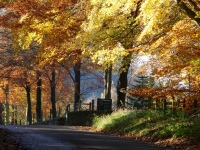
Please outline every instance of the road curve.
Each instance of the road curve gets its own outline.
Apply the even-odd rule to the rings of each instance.
[[[9,130],[12,134],[14,140],[26,150],[169,150],[169,149],[156,146],[131,139],[122,138],[101,133],[96,133],[88,131],[78,130],[71,128],[73,127],[67,126],[47,126],[39,125],[17,126],[11,125],[9,126],[0,126],[0,128],[5,128]]]

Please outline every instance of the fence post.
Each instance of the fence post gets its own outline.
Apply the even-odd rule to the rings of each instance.
[[[92,105],[91,107],[92,103],[90,101],[89,104],[89,111],[91,111]]]
[[[66,108],[66,112],[70,112],[70,104],[68,104]]]
[[[166,99],[164,97],[163,102],[163,109],[165,115],[166,113]]]
[[[172,115],[174,115],[174,98],[172,101],[172,105],[171,112],[172,110]]]
[[[132,110],[134,110],[134,101],[132,104]]]
[[[157,101],[158,101],[156,97],[155,101],[155,105],[154,106],[156,112],[157,110]]]
[[[94,111],[94,100],[92,100],[92,111]]]
[[[78,111],[82,110],[81,109],[81,100],[79,100],[78,107]]]

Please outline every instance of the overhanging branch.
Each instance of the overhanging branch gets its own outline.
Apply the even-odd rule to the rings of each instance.
[[[196,18],[197,14],[190,8],[181,0],[177,0],[178,5],[184,10],[185,10],[185,11],[189,18],[190,18],[196,21],[200,27],[200,18]],[[194,10],[195,8],[198,9],[196,7],[200,8],[195,4],[196,3],[192,1],[191,5],[194,5]],[[191,2],[191,0],[188,1]]]

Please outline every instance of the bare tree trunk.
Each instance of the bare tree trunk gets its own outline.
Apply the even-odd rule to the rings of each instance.
[[[119,108],[123,108],[125,105],[125,100],[126,94],[125,92],[127,88],[127,79],[128,71],[130,66],[131,60],[131,56],[133,55],[129,54],[128,56],[123,59],[122,64],[123,64],[120,69],[120,73],[117,86],[117,107]],[[121,71],[122,70],[124,71]]]
[[[3,121],[2,119],[3,115],[2,117],[3,111],[3,105],[4,104],[0,103],[0,125],[3,125]]]
[[[111,91],[112,77],[112,66],[109,67],[109,68],[105,70],[105,84],[104,82],[105,86],[105,99],[111,99]]]
[[[41,123],[42,119],[42,113],[41,102],[42,104],[41,99],[42,94],[41,91],[42,82],[41,79],[41,74],[39,71],[37,74],[37,88],[36,99],[37,97],[36,102],[36,109],[37,123]]]
[[[80,96],[80,73],[81,63],[79,62],[75,64],[74,68],[75,78],[75,83],[74,81],[75,86],[74,101],[74,111],[78,111],[79,110]]]
[[[52,112],[53,118],[56,118],[56,97],[55,99],[56,95],[56,89],[55,78],[56,74],[55,69],[53,66],[52,72],[51,87],[51,98],[52,108]]]
[[[27,121],[30,126],[32,123],[32,116],[31,103],[30,89],[30,82],[26,82],[26,86],[25,89],[26,87],[27,99]]]
[[[133,54],[129,52],[129,54],[125,57],[123,58],[122,62],[122,66],[120,68],[120,73],[117,85],[117,107],[120,108],[124,107],[125,106],[125,102],[127,85],[127,79],[128,71],[130,66],[132,55]],[[135,35],[137,35],[135,31],[135,26],[136,28],[137,24],[135,21],[132,21],[130,25],[127,29],[126,35],[125,37],[127,38],[123,38],[119,39],[119,40],[123,47],[127,50],[131,48],[132,48],[133,44],[133,40],[135,39]],[[139,15],[139,11],[143,0],[138,0],[136,4],[136,9],[134,9],[131,13],[132,17],[135,18]]]

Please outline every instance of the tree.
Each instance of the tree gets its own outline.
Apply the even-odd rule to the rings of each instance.
[[[25,90],[26,88],[27,98],[27,107],[28,105],[27,112],[27,120],[29,125],[33,124],[32,123],[32,115],[31,102],[31,98],[30,94],[31,90],[30,82],[28,81],[26,81]]]
[[[172,80],[173,84],[166,88],[170,89],[160,89],[160,94],[156,95],[175,95],[178,90],[177,87],[179,87],[179,82],[184,81],[188,74],[192,73],[198,76],[199,72],[198,61],[199,63],[199,11],[199,2],[194,0],[187,0],[185,1],[179,0],[175,1],[165,1],[165,5],[161,6],[159,2],[155,5],[158,7],[151,7],[155,1],[146,1],[141,9],[143,16],[139,19],[143,19],[142,24],[144,25],[143,30],[140,35],[138,40],[142,39],[141,41],[143,44],[147,42],[147,44],[142,46],[140,50],[154,55],[154,59],[152,59],[152,67],[154,68],[153,72],[156,76],[163,77],[167,78]],[[187,102],[191,101],[190,97],[186,96]],[[163,6],[166,9],[160,13],[160,10],[163,10]],[[168,28],[164,27],[168,24]],[[195,93],[194,96],[198,97]]]
[[[112,66],[109,67],[111,68],[106,69],[105,72],[105,78],[104,76],[105,80],[104,82],[105,86],[105,99],[111,99],[111,91],[112,77]]]
[[[36,101],[36,114],[37,118],[35,119],[37,119],[37,123],[41,123],[42,119],[42,93],[41,88],[42,84],[41,75],[40,71],[37,71],[37,86]]]
[[[160,75],[171,75],[183,71],[191,65],[190,60],[196,58],[198,52],[196,51],[198,46],[196,46],[195,41],[198,37],[196,33],[198,33],[198,27],[192,22],[188,19],[187,14],[191,17],[198,16],[198,6],[195,6],[198,2],[190,0],[186,2],[187,1],[168,1],[156,3],[156,7],[153,7],[156,1],[151,1],[151,2],[147,0],[143,5],[141,12],[143,15],[139,17],[141,20],[144,28],[139,37],[138,40],[142,39],[142,43],[149,42],[145,45],[147,46],[143,45],[140,51],[144,51],[154,55],[152,66],[156,66],[155,67],[154,73],[158,73]],[[195,10],[188,10],[192,7],[190,6],[194,6]],[[184,13],[180,7],[186,10]],[[191,49],[188,51],[186,50]]]
[[[28,65],[31,65],[27,63],[23,63],[21,64],[22,61],[26,61],[26,60],[31,62],[31,59],[27,59],[26,56],[28,55],[24,55],[22,54],[20,59],[20,56],[11,63],[16,62],[12,65],[10,64],[9,68],[11,68],[10,73],[10,77],[9,75],[10,82],[14,85],[20,86],[24,88],[26,92],[27,108],[27,118],[28,124],[32,124],[32,113],[31,96],[31,87],[35,82],[34,77],[35,77],[33,68],[30,66]],[[23,57],[24,56],[26,57]]]
[[[188,16],[189,17],[198,23],[199,26],[200,24],[200,15],[199,13],[200,9],[199,5],[200,5],[199,1],[195,0],[187,0],[185,1],[181,0],[177,0],[178,5],[184,10],[185,10],[185,11]]]
[[[36,1],[38,0],[20,1],[21,0],[5,4],[6,9],[10,9],[12,13],[7,13],[0,18],[3,24],[12,30],[14,34],[15,50],[19,49],[19,47],[26,49],[35,41],[39,46],[38,55],[38,59],[41,65],[44,65],[48,63],[53,64],[69,57],[67,56],[72,56],[76,50],[76,46],[74,42],[76,35],[80,29],[80,25],[84,19],[84,14],[81,8],[83,3],[82,2],[72,0],[68,1]],[[52,108],[54,118],[55,116],[55,101],[53,97],[55,97],[55,90],[54,83],[51,84],[52,96]],[[76,61],[76,57],[72,57],[75,59],[71,62],[69,67],[74,65],[79,62]],[[8,18],[12,17],[15,21],[10,23]],[[52,81],[53,83],[54,74],[52,71]],[[19,4],[22,9],[23,6],[23,10],[18,8]],[[33,5],[35,7],[29,7]]]
[[[136,77],[138,78],[135,80],[133,80],[137,83],[132,86],[140,88],[147,87],[152,87],[154,83],[153,82],[153,78],[149,76],[141,75],[137,75]]]
[[[142,91],[143,89],[145,92],[145,88],[149,89],[152,88],[152,90],[154,85],[154,81],[153,77],[142,75],[137,75],[136,78],[132,84],[133,87],[130,89],[133,89],[139,93],[141,94],[135,94],[137,95],[131,94],[132,98],[131,99],[140,103],[141,103],[141,106],[145,106],[150,103],[151,96],[148,95],[150,95],[147,91],[146,93]]]
[[[68,1],[48,1],[30,0],[26,1],[16,0],[9,3],[5,1],[0,6],[10,10],[1,15],[0,19],[1,25],[10,29],[13,33],[14,45],[15,50],[26,49],[32,45],[36,44],[40,47],[37,53],[37,59],[41,65],[52,64],[64,61],[69,71],[72,66],[75,66],[75,76],[74,80],[75,86],[75,96],[74,107],[76,108],[75,104],[80,101],[80,70],[81,62],[85,59],[90,59],[95,63],[101,66],[101,71],[108,71],[118,72],[119,76],[117,89],[118,95],[118,107],[122,107],[125,101],[127,82],[127,75],[133,52],[153,55],[152,67],[154,67],[153,73],[160,76],[174,77],[181,73],[186,73],[192,71],[198,74],[199,54],[199,48],[198,44],[199,36],[199,2],[195,0],[167,0],[163,1],[155,0],[138,0],[134,1],[130,0],[113,1],[109,0],[89,1],[76,1],[72,0]],[[107,90],[106,97],[110,97],[110,80],[108,75],[105,79],[107,84],[105,86]],[[55,92],[52,92],[52,98],[55,97]],[[52,81],[54,75],[52,70]]]
[[[51,104],[52,108],[51,109],[53,117],[54,119],[56,116],[56,64],[54,64],[50,66],[45,66],[44,70],[45,68],[46,75],[49,81],[50,87],[50,94],[51,92],[50,96]],[[49,72],[50,69],[50,75],[49,75],[48,71]]]
[[[74,68],[74,83],[75,87],[74,90],[75,88],[74,97],[74,111],[75,111],[79,110],[80,100],[80,94],[81,96],[80,87],[81,82],[80,80],[81,76],[80,72],[81,73],[80,69],[81,67],[80,61],[78,64],[77,62],[73,68]]]
[[[137,21],[135,20],[138,14],[139,9],[142,1],[137,1],[137,3],[130,1],[113,1],[108,0],[104,1],[91,1],[91,5],[88,5],[89,9],[86,22],[82,25],[83,31],[79,37],[82,41],[84,54],[90,57],[94,61],[101,65],[105,70],[110,68],[111,66],[116,67],[121,64],[119,71],[118,90],[117,89],[118,95],[118,106],[121,107],[125,102],[125,93],[120,91],[126,90],[127,84],[127,74],[131,59],[132,54],[128,50],[132,48],[134,39],[136,34]]]
[[[56,75],[55,68],[54,64],[52,69],[51,76],[50,84],[51,88],[51,96],[52,110],[53,118],[57,117],[56,116],[56,98],[55,100],[56,96],[56,80],[55,77]]]

